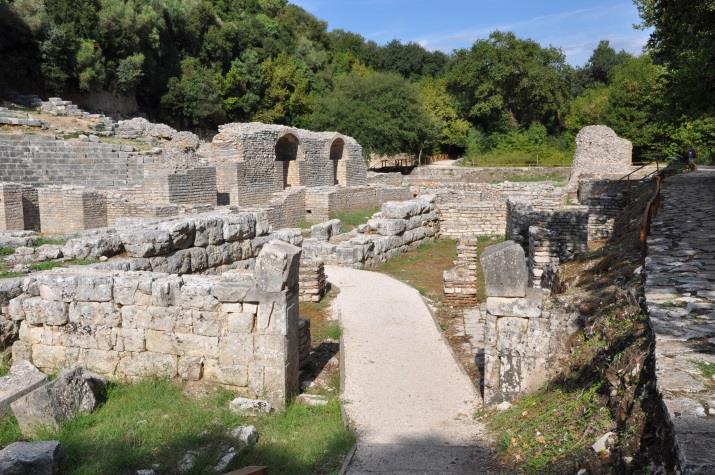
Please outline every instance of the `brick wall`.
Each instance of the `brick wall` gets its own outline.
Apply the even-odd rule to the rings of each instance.
[[[52,186],[38,189],[38,198],[40,214],[41,232],[51,234],[67,234],[87,229],[107,227],[107,208],[104,194],[88,188]]]
[[[22,185],[15,183],[0,183],[0,231],[13,230],[25,230],[23,214]]]
[[[217,205],[217,177],[215,167],[197,167],[186,169],[177,169],[158,166],[146,166],[144,173],[144,200],[149,203],[160,204],[204,204]]]

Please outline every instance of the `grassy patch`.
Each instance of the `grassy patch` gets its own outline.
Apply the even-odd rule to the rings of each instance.
[[[715,375],[715,364],[697,360],[693,360],[693,362],[701,373],[705,378],[712,379]]]
[[[66,265],[77,265],[79,266],[96,264],[96,263],[100,262],[98,259],[94,258],[76,258],[78,259],[73,259],[65,262]]]
[[[390,275],[408,284],[416,289],[422,294],[433,300],[441,301],[443,297],[443,272],[453,267],[456,254],[456,242],[452,240],[437,240],[421,244],[417,249],[410,251],[377,266],[374,270]]]
[[[512,182],[552,182],[558,184],[564,184],[567,180],[567,178],[561,175],[548,173],[550,174],[540,174],[518,175],[508,175],[503,178],[499,180],[495,180],[495,184],[496,183],[507,181]]]
[[[22,273],[7,271],[0,271],[0,279],[13,278],[20,277],[25,275],[27,274]]]
[[[520,466],[528,472],[541,473],[545,471],[557,473],[567,473],[574,461],[585,456],[589,456],[590,446],[596,438],[613,428],[614,424],[608,408],[604,407],[599,393],[600,385],[593,385],[589,388],[577,393],[570,393],[560,389],[543,390],[523,398],[506,411],[494,414],[489,422],[490,428],[499,434],[497,441],[499,451],[511,460],[518,461]],[[566,472],[558,470],[560,462],[567,460],[569,465],[562,467]]]
[[[14,254],[15,253],[15,249],[14,248],[6,247],[0,247],[0,256],[9,256]]]
[[[82,415],[63,425],[59,431],[38,434],[38,439],[54,438],[61,441],[68,455],[68,462],[63,473],[74,474],[118,474],[159,464],[161,473],[176,473],[178,462],[187,450],[198,450],[201,454],[192,473],[212,473],[211,468],[222,448],[231,442],[225,435],[227,430],[241,424],[253,424],[258,428],[260,440],[257,446],[243,453],[239,459],[238,466],[257,464],[268,466],[272,474],[295,474],[334,473],[354,441],[353,435],[343,427],[338,402],[334,399],[325,407],[290,406],[284,413],[276,413],[255,419],[238,416],[228,411],[228,402],[234,395],[223,390],[202,399],[191,399],[184,395],[182,385],[158,379],[149,379],[134,385],[116,384],[109,387],[107,402],[92,414]],[[21,438],[16,421],[11,417],[0,420],[0,444],[4,445]]]
[[[349,232],[361,224],[366,223],[368,219],[372,217],[372,215],[380,211],[380,208],[365,208],[351,211],[339,212],[333,214],[332,219],[341,219],[342,232]]]
[[[341,333],[340,323],[335,320],[331,319],[331,308],[333,300],[337,297],[339,290],[333,286],[320,302],[300,302],[299,307],[299,313],[301,317],[310,320],[311,338],[315,347],[327,339],[335,340],[339,340]]]
[[[489,152],[470,157],[466,157],[462,163],[463,166],[496,167],[508,167],[515,166],[519,167],[532,166],[542,166],[546,167],[557,166],[571,166],[573,157],[573,152],[562,150],[551,150],[546,154],[542,154],[525,151],[502,151],[494,150]]]
[[[44,271],[60,267],[64,267],[64,262],[58,261],[47,261],[41,262],[31,264],[30,267],[33,271]]]
[[[33,240],[33,247],[39,247],[43,245],[63,245],[67,242],[68,238],[58,238],[40,237]]]
[[[9,371],[11,364],[11,351],[9,347],[5,350],[0,352],[0,377],[5,376]]]

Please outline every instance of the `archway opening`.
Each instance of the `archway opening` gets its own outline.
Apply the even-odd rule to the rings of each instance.
[[[346,161],[343,156],[345,143],[344,143],[343,139],[337,138],[332,142],[330,149],[330,155],[329,157],[331,161],[333,170],[333,183],[336,185],[345,185],[347,181]]]
[[[297,160],[299,145],[299,141],[293,134],[287,134],[278,140],[275,146],[275,151],[276,161],[281,162],[282,164],[283,188],[291,187],[300,185],[300,181],[299,170]]]

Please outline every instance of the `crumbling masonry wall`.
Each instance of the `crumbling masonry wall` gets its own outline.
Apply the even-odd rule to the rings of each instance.
[[[311,222],[320,222],[329,220],[338,212],[360,210],[370,208],[377,208],[388,201],[410,200],[412,196],[408,188],[402,187],[376,186],[378,187],[361,186],[348,188],[340,187],[307,188],[306,192],[305,207],[305,219]]]
[[[248,397],[265,397],[278,408],[284,407],[288,398],[298,389],[298,271],[300,249],[283,242],[272,242],[262,250],[252,274],[225,274],[221,277],[181,276],[148,272],[121,272],[101,270],[58,270],[29,277],[23,282],[23,293],[9,302],[9,313],[14,320],[20,321],[20,340],[13,345],[13,360],[27,359],[46,373],[77,365],[114,379],[131,380],[152,376],[209,381],[236,389]]]

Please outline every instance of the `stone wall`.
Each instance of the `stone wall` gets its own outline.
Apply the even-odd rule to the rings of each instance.
[[[90,185],[96,187],[110,187],[141,183],[144,162],[153,160],[150,156],[140,155],[134,152],[134,148],[127,145],[119,145],[73,140],[56,140],[53,136],[41,135],[26,135],[0,134],[0,181],[16,182],[34,186],[55,185]]]
[[[457,255],[454,262],[455,268],[443,272],[443,285],[445,296],[445,302],[451,305],[462,306],[472,306],[477,304],[477,275],[478,269],[477,254],[477,239],[473,237],[471,238],[462,238],[457,241]]]
[[[300,282],[299,289],[299,297],[300,301],[311,302],[320,302],[327,290],[327,279],[324,268],[324,264],[321,260],[305,259],[301,259],[299,278]]]
[[[187,169],[178,169],[152,165],[145,167],[144,172],[143,198],[146,202],[156,204],[207,204],[215,206],[217,202],[216,168],[212,167],[195,167]]]
[[[321,260],[328,264],[360,268],[375,265],[400,255],[424,242],[437,236],[439,229],[439,216],[434,204],[434,196],[424,195],[411,200],[400,202],[390,202],[383,204],[381,212],[375,214],[368,222],[349,233],[339,235],[331,239],[329,235],[322,239],[315,238],[305,239],[303,243],[304,258]]]
[[[23,189],[22,185],[14,183],[0,183],[0,231],[15,230],[24,230],[25,226],[23,214]]]
[[[306,200],[306,214],[305,219],[311,222],[322,222],[330,219],[338,212],[361,210],[380,207],[384,202],[391,201],[407,200],[413,197],[409,189],[405,187],[370,186],[362,187],[328,187],[307,189]]]
[[[22,190],[23,217],[24,225],[23,229],[27,230],[40,231],[41,227],[39,204],[39,195],[37,189],[29,185],[23,185]]]
[[[243,124],[233,123],[221,126],[211,145],[209,161],[217,167],[218,192],[225,196],[229,196],[231,205],[250,206],[262,205],[269,202],[273,193],[281,191],[290,186],[331,186],[338,184],[345,186],[362,186],[367,184],[366,169],[360,145],[353,138],[334,133],[318,133],[277,125],[254,123]]]
[[[547,183],[516,183],[506,182],[497,184],[481,183],[456,183],[439,187],[423,186],[411,186],[413,193],[425,193],[434,194],[437,198],[436,203],[441,215],[440,232],[443,237],[454,238],[477,236],[504,235],[507,230],[507,202],[510,198],[541,202],[545,206],[554,207],[560,205],[564,199],[563,189]]]
[[[38,198],[40,214],[41,229],[43,233],[54,234],[67,234],[88,229],[107,227],[107,208],[104,194],[88,188],[51,186],[38,189]]]
[[[583,127],[576,137],[576,148],[572,171],[567,188],[571,192],[577,192],[578,183],[582,176],[599,177],[626,175],[632,171],[632,145],[630,141],[618,137],[614,131],[608,127],[600,125]]]
[[[601,241],[609,239],[613,233],[613,228],[616,219],[625,209],[630,182],[615,180],[580,180],[578,191],[578,201],[588,207],[589,213],[588,233],[590,241]]]
[[[545,308],[543,291],[528,287],[528,277],[524,251],[520,245],[510,241],[487,248],[482,254],[481,261],[485,276],[487,298],[486,307],[484,390],[484,404],[491,405],[512,400],[523,394],[538,390],[548,379],[565,351],[567,338],[573,330],[573,317],[553,308]]]
[[[225,274],[221,277],[181,276],[147,272],[122,272],[99,270],[57,270],[28,277],[23,284],[24,293],[9,302],[10,317],[20,322],[20,340],[13,345],[13,360],[26,359],[47,373],[78,365],[114,379],[131,380],[152,376],[210,381],[238,390],[247,396],[266,398],[276,407],[283,408],[298,386],[298,271],[300,249],[285,243],[272,242],[261,251],[252,274]]]

